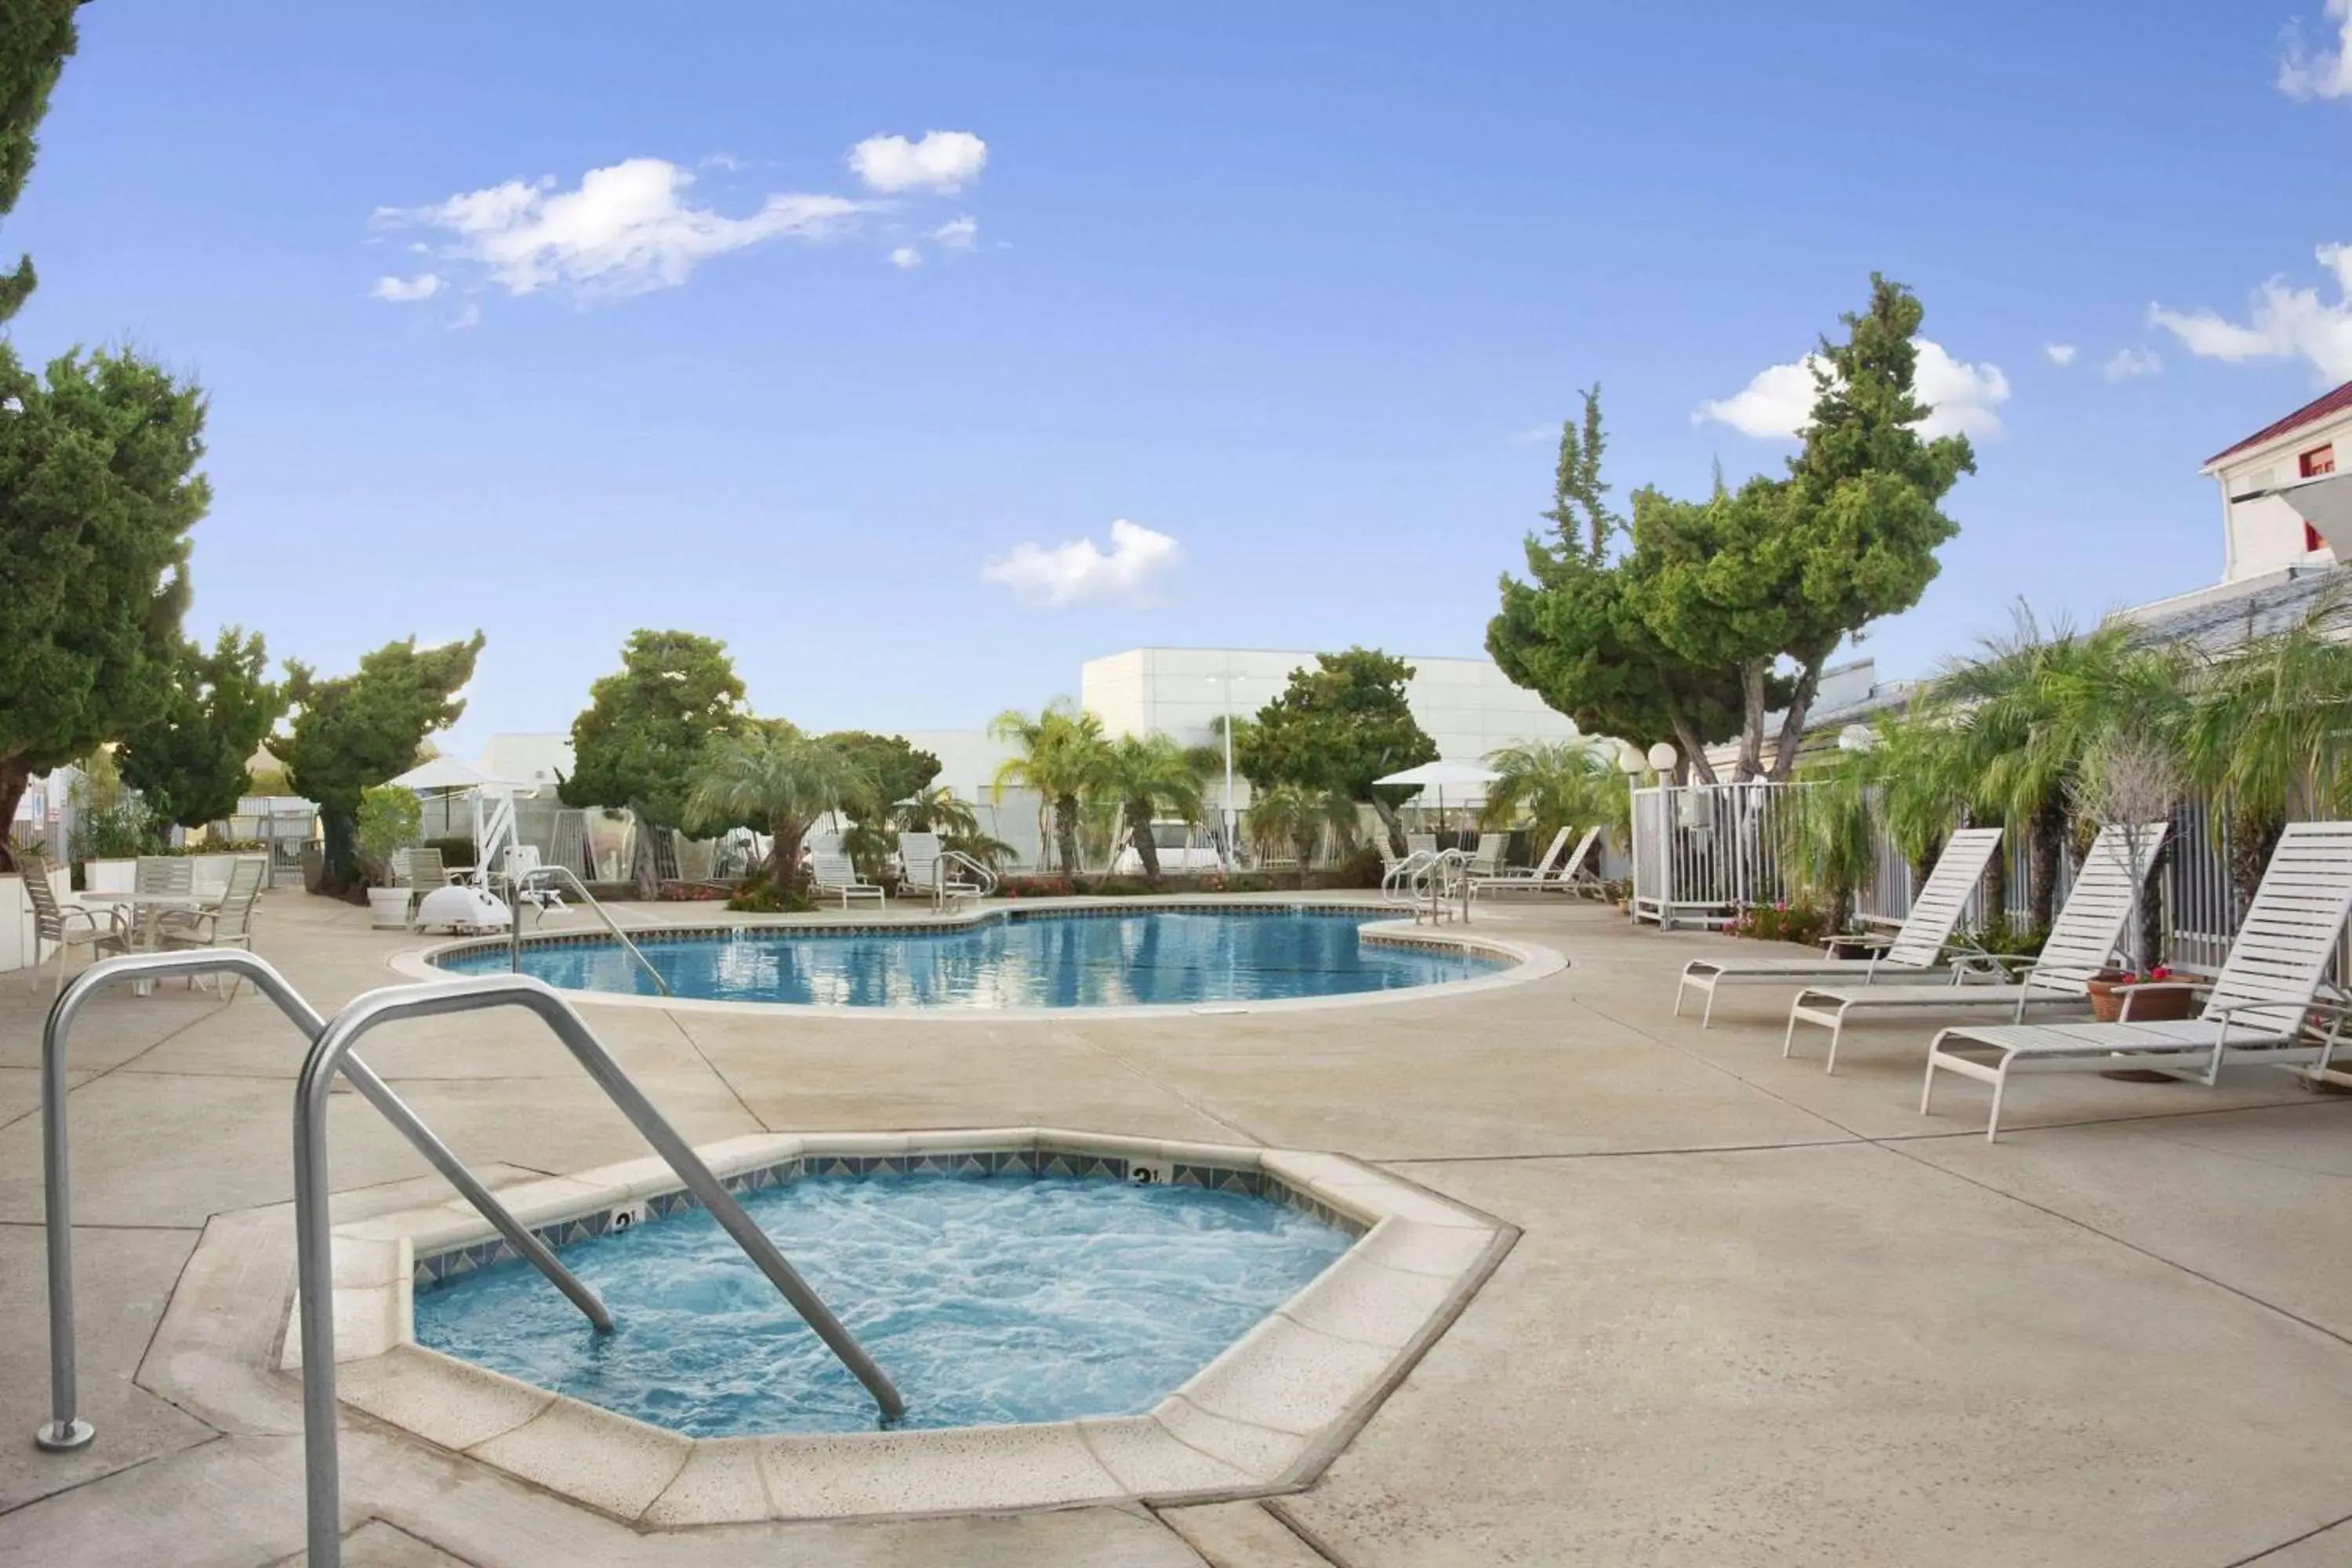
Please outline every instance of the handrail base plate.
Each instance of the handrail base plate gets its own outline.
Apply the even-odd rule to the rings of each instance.
[[[94,1440],[94,1427],[87,1421],[77,1419],[60,1427],[55,1421],[44,1423],[36,1432],[34,1440],[37,1447],[47,1452],[59,1453],[75,1451],[87,1447]]]

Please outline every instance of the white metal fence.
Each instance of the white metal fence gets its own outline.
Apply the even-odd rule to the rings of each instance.
[[[1633,789],[1632,913],[1663,927],[1727,925],[1743,909],[1786,900],[1794,891],[1781,864],[1781,826],[1803,784],[1755,782]],[[2193,969],[2217,969],[2227,954],[2242,910],[2242,890],[2235,885],[2226,819],[2200,801],[2177,809],[2159,879],[2159,911],[2168,963]],[[2000,858],[1962,917],[1965,926],[1979,930],[1997,908],[2014,930],[2031,922],[2032,888],[2031,836],[2019,831],[2005,837]],[[1881,828],[1871,871],[1853,900],[1856,915],[1872,921],[1898,922],[1908,914],[1916,886],[1911,869]],[[2060,853],[2053,903],[2062,902],[2073,879],[2072,850]]]

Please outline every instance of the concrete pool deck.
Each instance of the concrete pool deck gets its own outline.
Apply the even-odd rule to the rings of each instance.
[[[966,1024],[961,1026],[590,1006],[589,1021],[690,1142],[789,1130],[1054,1125],[1160,1139],[1340,1151],[1517,1226],[1524,1234],[1466,1309],[1311,1487],[1271,1500],[1191,1507],[1099,1506],[978,1517],[667,1531],[625,1524],[348,1409],[342,1425],[346,1561],[355,1565],[734,1564],[1405,1565],[1503,1563],[2315,1565],[2352,1560],[2352,1482],[2334,1448],[2352,1406],[2352,1104],[2247,1068],[2213,1089],[2070,1076],[2021,1082],[1992,1146],[1970,1086],[1916,1112],[1928,1026],[1917,1020],[1853,1029],[1833,1076],[1778,1053],[1788,995],[1764,986],[1725,1002],[1710,1031],[1669,1016],[1673,974],[1724,939],[1632,931],[1609,910],[1517,901],[1480,907],[1475,930],[1560,951],[1574,966],[1523,985],[1355,1009]],[[108,994],[85,1010],[71,1064],[82,1405],[99,1440],[71,1456],[37,1453],[29,1437],[47,1412],[37,1060],[47,977],[0,976],[0,1560],[250,1567],[294,1560],[302,1541],[300,1440],[291,1385],[240,1403],[164,1397],[208,1324],[166,1314],[185,1271],[285,1244],[295,1035],[258,996]],[[635,1134],[534,1022],[488,1015],[388,1027],[362,1054],[494,1185],[641,1156]],[[262,905],[257,948],[321,1007],[396,979],[387,960],[416,939],[367,930],[365,910],[276,891]],[[340,1215],[443,1202],[447,1189],[362,1101],[339,1094],[330,1118]],[[637,908],[643,919],[709,920],[692,905]]]

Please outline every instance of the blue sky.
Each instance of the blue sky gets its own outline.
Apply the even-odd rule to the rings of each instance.
[[[1139,644],[1341,647],[1470,655],[1550,483],[1552,430],[1587,383],[1604,383],[1615,483],[1686,491],[1779,463],[1788,446],[1704,416],[1775,365],[1792,363],[1881,269],[1916,287],[1978,437],[1980,470],[1950,500],[1964,527],[1925,604],[1868,638],[1887,674],[1916,674],[2003,621],[2011,597],[2082,619],[2219,576],[2219,500],[2198,463],[2352,371],[2344,288],[2318,248],[2349,238],[2342,156],[2352,104],[2320,0],[1935,6],[1829,0],[1802,6],[775,5],[358,7],[113,0],[89,7],[4,250],[31,249],[44,282],[13,331],[27,354],[126,337],[209,388],[214,512],[197,530],[194,628],[239,622],[331,672],[391,637],[489,634],[457,750],[495,730],[564,728],[632,626],[687,626],[730,641],[759,710],[819,727],[957,727],[1074,689],[1081,659]]]

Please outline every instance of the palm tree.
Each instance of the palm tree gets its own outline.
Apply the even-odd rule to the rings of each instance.
[[[1358,818],[1355,803],[1339,791],[1309,789],[1294,784],[1279,784],[1256,794],[1245,815],[1244,826],[1263,855],[1290,851],[1297,856],[1299,888],[1304,889],[1310,861],[1328,830],[1342,854],[1352,847]]]
[[[2191,781],[2215,797],[2215,826],[2227,832],[2232,881],[2244,899],[2257,884],[2286,820],[2297,808],[2330,817],[2352,808],[2352,731],[2345,716],[2352,711],[2352,649],[2330,635],[2342,629],[2344,608],[2340,595],[2330,594],[2317,600],[2298,624],[2205,664],[2199,674],[2179,737],[2183,764]]]
[[[1986,639],[1979,657],[1949,666],[1931,687],[1920,716],[1949,726],[1946,789],[2030,834],[2032,849],[2030,900],[2032,924],[2047,927],[2053,913],[2058,858],[2071,842],[2067,796],[2089,759],[2121,723],[2161,731],[2175,723],[2182,706],[2182,669],[2176,653],[2136,645],[2136,627],[2117,621],[2081,635],[2062,622],[2047,634],[2021,604],[2010,636]]]
[[[931,785],[917,791],[913,795],[894,805],[891,809],[892,823],[899,831],[937,832],[948,837],[979,833],[980,825],[974,805],[957,797],[949,785]]]
[[[1788,795],[1780,822],[1783,868],[1797,889],[1827,905],[1831,933],[1844,931],[1856,892],[1870,878],[1875,858],[1877,829],[1873,807],[1874,753],[1841,752],[1801,769],[1798,779],[1808,786]]]
[[[1592,743],[1581,739],[1551,742],[1532,742],[1491,752],[1486,761],[1500,775],[1489,785],[1479,825],[1489,830],[1506,829],[1527,818],[1533,844],[1548,843],[1562,826],[1603,825],[1622,845],[1629,832],[1630,796],[1612,760]]]
[[[1034,717],[1013,709],[999,714],[989,726],[992,737],[1013,743],[1019,752],[999,766],[991,788],[999,799],[1004,787],[1027,787],[1040,794],[1040,839],[1045,838],[1046,809],[1051,808],[1053,835],[1065,874],[1075,875],[1080,868],[1079,836],[1083,798],[1097,786],[1107,749],[1100,719],[1063,698],[1056,698]]]
[[[1119,807],[1128,841],[1136,848],[1147,881],[1157,887],[1162,875],[1151,823],[1163,813],[1177,816],[1188,823],[1199,821],[1204,809],[1199,763],[1193,752],[1165,735],[1126,735],[1108,744],[1096,788],[1103,798]]]
[[[829,811],[856,811],[866,805],[874,784],[845,752],[782,721],[760,725],[742,734],[711,737],[688,792],[687,810],[698,826],[719,828],[744,823],[763,825],[772,837],[770,874],[778,895],[788,901],[799,896],[801,845],[810,826]]]

